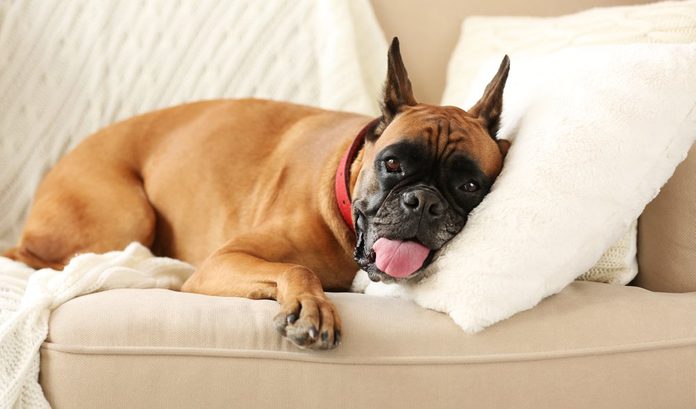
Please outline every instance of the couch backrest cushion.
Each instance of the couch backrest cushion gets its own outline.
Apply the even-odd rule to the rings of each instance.
[[[662,189],[659,195],[647,206],[639,220],[638,245],[639,273],[634,283],[649,290],[669,292],[683,292],[696,291],[696,145],[694,145],[685,161],[681,163],[670,180]]]

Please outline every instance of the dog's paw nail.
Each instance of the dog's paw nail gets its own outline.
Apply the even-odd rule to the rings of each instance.
[[[316,338],[318,334],[316,333],[318,332],[316,328],[313,326],[309,329],[308,334],[311,339],[316,339]]]
[[[327,342],[328,340],[328,335],[329,337],[328,331],[324,331],[323,333],[322,331],[321,338],[322,342]]]
[[[285,317],[277,316],[274,319],[274,325],[277,331],[284,336],[286,335],[286,326],[287,326]]]
[[[335,332],[334,339],[334,344],[337,345],[341,342],[341,334],[340,330],[336,330]]]
[[[292,324],[297,320],[297,316],[294,314],[289,314],[286,319],[288,324]]]

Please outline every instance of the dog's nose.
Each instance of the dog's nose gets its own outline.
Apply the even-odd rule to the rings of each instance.
[[[446,204],[436,193],[425,190],[413,190],[403,193],[401,199],[402,207],[408,212],[420,214],[421,213],[430,218],[438,218],[443,214],[446,208]]]

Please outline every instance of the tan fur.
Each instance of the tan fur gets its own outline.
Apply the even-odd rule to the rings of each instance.
[[[493,179],[500,173],[503,163],[503,156],[495,140],[487,136],[486,132],[478,118],[457,107],[451,106],[435,106],[423,104],[419,104],[411,106],[403,106],[399,115],[399,119],[382,134],[373,146],[368,145],[363,158],[369,162],[374,159],[374,155],[387,146],[405,140],[421,141],[426,138],[439,152],[449,149],[465,152],[478,163],[482,170],[489,178]]]

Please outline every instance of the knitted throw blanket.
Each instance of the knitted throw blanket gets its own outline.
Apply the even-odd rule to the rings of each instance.
[[[0,408],[21,408],[50,407],[38,382],[39,366],[39,349],[48,334],[48,322],[51,311],[67,301],[78,296],[104,290],[123,288],[161,288],[177,290],[194,270],[189,264],[174,259],[153,257],[147,248],[138,243],[132,243],[124,250],[99,255],[90,253],[77,256],[61,271],[46,269],[36,271],[21,263],[0,257],[0,358]]]

